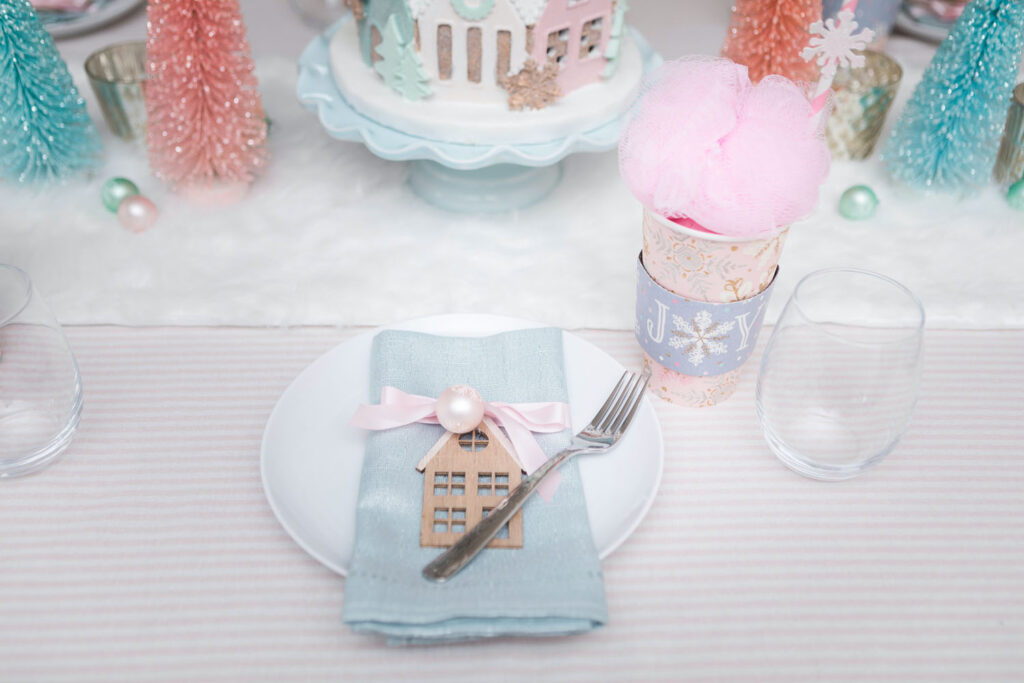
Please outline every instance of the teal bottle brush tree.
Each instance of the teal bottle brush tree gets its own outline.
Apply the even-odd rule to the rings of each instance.
[[[953,193],[968,193],[990,182],[1024,43],[1024,0],[974,0],[967,7],[938,50],[886,143],[881,155],[892,177],[917,189]]]
[[[0,179],[24,184],[61,179],[92,169],[98,164],[101,148],[100,139],[69,73],[50,36],[43,28],[29,0],[0,0]]]

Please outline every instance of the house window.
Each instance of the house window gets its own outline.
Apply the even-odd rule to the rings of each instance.
[[[377,47],[382,43],[382,34],[376,25],[371,25],[370,29],[371,43],[371,48],[370,52],[371,56],[371,62],[375,63],[381,60],[382,58],[377,51]]]
[[[581,33],[579,59],[582,60],[600,55],[600,46],[602,37],[603,19],[599,17],[591,20],[583,24]]]
[[[485,450],[489,442],[487,435],[478,429],[472,432],[460,435],[458,441],[461,448],[466,451],[475,452]]]
[[[506,539],[510,537],[509,530],[509,525],[506,523],[499,531],[495,536],[496,539]],[[488,514],[495,508],[485,507],[482,510],[482,518],[486,518]]]
[[[548,36],[546,56],[548,61],[554,60],[561,66],[563,66],[568,52],[569,30],[567,27],[558,31],[552,31]]]
[[[435,496],[443,496],[447,495],[460,496],[465,495],[466,477],[465,472],[435,472],[434,477],[433,492]]]
[[[509,472],[479,472],[477,478],[477,496],[507,496],[509,492]]]
[[[479,27],[472,27],[467,30],[467,78],[470,82],[477,83],[481,83],[482,65],[482,29]]]
[[[435,507],[433,519],[433,529],[434,533],[463,533],[466,529],[466,508]]]
[[[450,80],[452,75],[452,31],[451,26],[442,24],[437,27],[438,77],[442,80]]]
[[[497,62],[496,77],[498,82],[507,77],[511,68],[510,60],[511,56],[511,32],[506,30],[499,30],[497,33]]]

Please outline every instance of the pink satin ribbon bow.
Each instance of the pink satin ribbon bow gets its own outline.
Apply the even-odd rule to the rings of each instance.
[[[532,433],[556,433],[568,428],[571,424],[568,404],[555,402],[523,403],[514,404],[484,401],[484,415],[505,430],[519,460],[528,475],[546,462],[547,458]],[[414,423],[439,424],[436,413],[437,398],[410,394],[390,386],[384,386],[379,405],[361,405],[350,420],[352,426],[370,430],[386,430]],[[557,488],[560,476],[557,471],[551,473],[539,487],[538,492],[545,500],[549,500]]]

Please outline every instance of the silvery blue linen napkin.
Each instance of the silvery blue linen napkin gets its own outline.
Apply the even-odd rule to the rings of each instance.
[[[414,467],[443,433],[440,426],[415,424],[369,434],[359,490],[355,543],[344,594],[343,619],[353,630],[386,635],[391,643],[442,642],[510,635],[539,636],[581,633],[602,625],[607,619],[602,573],[591,533],[577,463],[573,460],[559,468],[563,479],[550,503],[535,496],[523,507],[524,543],[522,548],[488,548],[455,577],[440,585],[422,578],[420,569],[445,549],[419,547],[423,475]],[[464,383],[477,389],[486,401],[518,402],[568,401],[560,329],[545,328],[516,331],[483,338],[442,337],[406,331],[383,331],[374,339],[371,361],[370,402],[377,404],[382,386],[392,385],[406,392],[436,397],[447,387]],[[549,457],[569,443],[572,434],[567,431],[536,437]]]

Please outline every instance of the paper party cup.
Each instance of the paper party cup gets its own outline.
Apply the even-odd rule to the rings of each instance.
[[[751,238],[724,236],[706,231],[696,224],[675,222],[645,209],[642,223],[643,237],[642,266],[657,285],[684,300],[720,304],[744,302],[761,294],[773,281],[788,229],[784,228],[771,235]],[[717,374],[694,373],[683,359],[686,349],[681,347],[673,359],[653,358],[645,345],[644,365],[653,371],[649,386],[664,399],[683,406],[702,407],[714,405],[730,397],[735,390],[742,366]],[[702,331],[685,320],[679,323],[691,330]],[[638,335],[643,333],[638,319]]]

